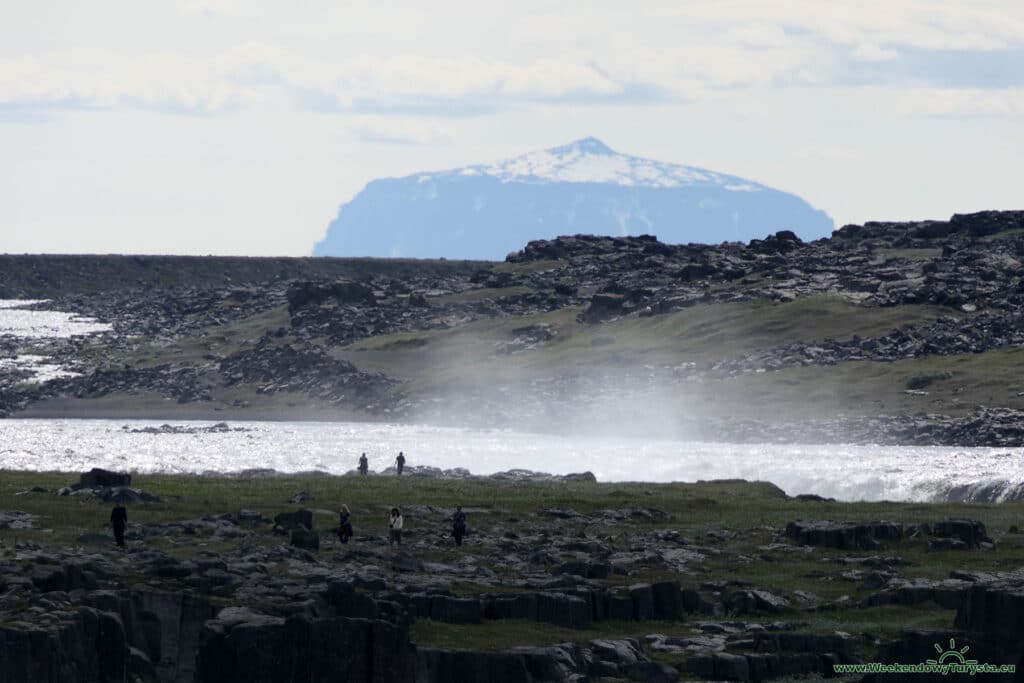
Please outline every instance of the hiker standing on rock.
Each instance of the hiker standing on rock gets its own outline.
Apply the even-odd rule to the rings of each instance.
[[[338,533],[339,539],[342,544],[347,544],[349,540],[353,535],[353,530],[351,522],[351,514],[347,505],[343,504],[339,513],[339,524]]]
[[[117,546],[121,547],[125,547],[124,535],[128,519],[126,509],[121,501],[117,501],[112,511],[110,517],[110,522],[113,528]]]
[[[401,545],[401,538],[403,526],[403,517],[398,507],[394,507],[391,511],[389,519],[389,544],[396,544]]]
[[[365,476],[368,472],[368,460],[364,451],[359,459],[358,469],[361,475]]]
[[[396,459],[396,463],[397,475],[402,475],[406,459],[405,458],[403,452],[400,452]]]
[[[453,534],[457,546],[461,546],[463,539],[467,532],[466,513],[462,511],[462,506],[458,505],[453,516]]]

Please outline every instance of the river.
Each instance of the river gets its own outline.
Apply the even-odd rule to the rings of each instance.
[[[373,471],[389,467],[400,450],[406,454],[409,466],[468,469],[478,475],[519,468],[558,474],[592,471],[600,481],[689,481],[736,478],[771,481],[791,495],[809,493],[845,500],[933,500],[947,497],[951,487],[1002,482],[1011,493],[1016,483],[1024,481],[1024,453],[1019,449],[830,445],[729,444],[647,439],[547,435],[500,430],[479,430],[399,424],[326,422],[230,422],[228,431],[210,431],[211,422],[171,422],[140,420],[0,420],[0,467],[7,469],[81,471],[96,467],[146,473],[228,473],[251,469],[272,469],[282,472],[320,471],[339,475],[353,469],[361,452],[366,452]]]
[[[997,496],[1019,498],[1024,492],[1024,449],[825,445],[728,444],[655,439],[595,437],[394,424],[329,422],[232,422],[226,431],[210,431],[211,422],[171,422],[171,429],[160,429],[164,422],[139,420],[0,420],[0,469],[78,471],[99,467],[143,473],[226,473],[268,468],[282,472],[320,471],[339,475],[354,468],[360,453],[366,452],[373,470],[388,468],[399,451],[405,452],[410,466],[467,469],[478,475],[512,469],[526,469],[557,474],[592,471],[600,481],[689,481],[735,478],[771,481],[791,495],[810,493],[842,500],[920,501],[964,497],[958,486],[997,492]],[[0,301],[0,333],[24,338],[57,337],[101,332],[110,326],[66,313],[11,308],[27,302]],[[23,368],[33,367],[40,382],[61,372],[57,359],[25,358]]]

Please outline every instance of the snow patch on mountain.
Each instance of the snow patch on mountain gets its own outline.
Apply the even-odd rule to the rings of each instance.
[[[444,172],[438,175],[478,176],[483,175],[497,178],[504,182],[547,183],[593,183],[637,187],[665,188],[703,186],[717,186],[732,192],[757,192],[766,188],[750,181],[694,167],[661,162],[618,153],[596,138],[588,137],[559,147],[529,153],[497,163],[472,166]],[[429,182],[435,179],[434,175],[426,174],[419,177],[419,182]]]

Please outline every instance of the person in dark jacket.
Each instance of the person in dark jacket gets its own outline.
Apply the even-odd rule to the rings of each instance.
[[[128,519],[126,509],[120,501],[115,504],[110,516],[110,522],[113,527],[116,543],[120,547],[125,547],[124,534],[127,524]]]
[[[467,531],[466,514],[462,509],[462,505],[458,505],[453,516],[453,534],[457,546],[461,546],[464,537]]]
[[[342,504],[339,514],[339,520],[338,535],[341,543],[346,544],[353,535],[353,530],[351,522],[351,514],[347,505]]]
[[[358,469],[361,475],[367,475],[368,471],[368,460],[364,451],[359,459]]]
[[[404,467],[406,460],[403,452],[400,452],[396,459],[396,465],[397,475],[402,475]]]

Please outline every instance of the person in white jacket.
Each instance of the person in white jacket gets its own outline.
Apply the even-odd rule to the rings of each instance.
[[[403,526],[403,517],[398,507],[394,507],[391,511],[389,519],[389,544],[396,544],[401,545],[401,538]]]

